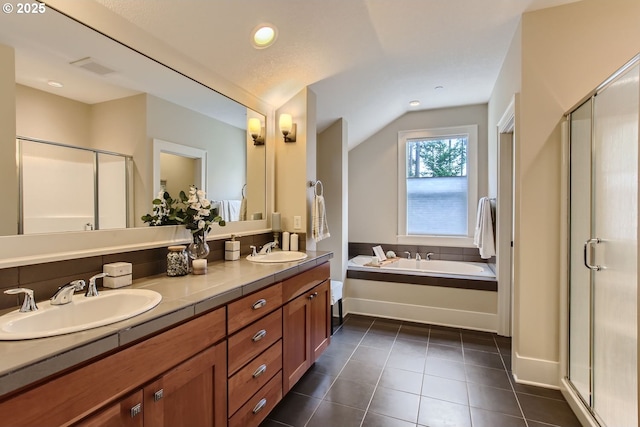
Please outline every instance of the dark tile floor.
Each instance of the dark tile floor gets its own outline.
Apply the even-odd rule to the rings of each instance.
[[[350,315],[332,338],[331,345],[307,373],[260,426],[263,427],[414,427],[418,426],[489,427],[547,427],[551,426],[580,427],[579,423],[559,391],[515,384],[510,374],[510,339],[493,334]]]

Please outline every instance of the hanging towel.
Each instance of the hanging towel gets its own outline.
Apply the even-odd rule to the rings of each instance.
[[[487,197],[482,197],[478,203],[476,224],[474,236],[474,243],[479,249],[481,258],[488,259],[496,254],[495,247],[492,217],[490,199]]]
[[[247,219],[247,201],[245,197],[243,197],[241,201],[240,207],[239,220],[242,221],[246,221]]]
[[[312,236],[316,242],[324,239],[330,237],[326,216],[324,197],[321,195],[315,195],[313,204],[312,221]]]

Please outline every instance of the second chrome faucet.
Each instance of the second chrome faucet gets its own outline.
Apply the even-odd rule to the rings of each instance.
[[[83,290],[87,283],[83,280],[75,280],[65,285],[61,286],[51,298],[50,301],[51,305],[62,305],[70,303],[75,292]],[[89,279],[89,284],[85,293],[85,297],[93,297],[99,295],[97,289],[96,280],[108,276],[108,273],[100,273],[93,276]]]

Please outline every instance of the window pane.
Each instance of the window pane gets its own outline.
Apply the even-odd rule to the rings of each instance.
[[[407,235],[467,235],[468,195],[468,181],[466,176],[467,166],[467,138],[463,136],[453,136],[443,138],[407,141]]]

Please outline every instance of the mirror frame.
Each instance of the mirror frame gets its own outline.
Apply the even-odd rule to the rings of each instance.
[[[196,167],[199,171],[199,181],[194,183],[198,188],[206,192],[207,174],[207,151],[200,149],[153,138],[153,193],[154,197],[159,194],[161,187],[161,163],[160,159],[161,153],[171,154],[196,160]]]
[[[48,0],[47,6],[95,31],[208,88],[224,95],[265,116],[266,139],[266,214],[263,220],[231,222],[225,227],[214,226],[209,236],[213,238],[226,238],[234,234],[238,236],[271,232],[267,219],[274,210],[275,181],[274,176],[275,152],[275,108],[241,88],[186,58],[179,52],[159,42],[141,29],[95,2],[79,2],[75,0]],[[71,232],[40,235],[13,235],[0,237],[0,269],[5,268],[108,254],[161,247],[190,241],[190,233],[182,226],[165,226],[109,230],[99,230],[91,232]]]

